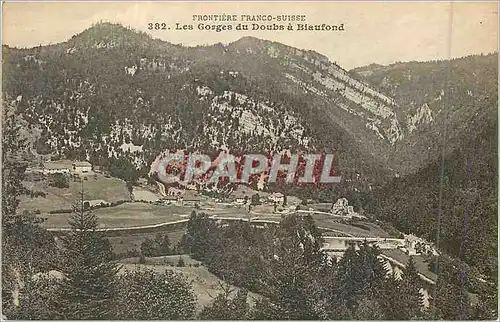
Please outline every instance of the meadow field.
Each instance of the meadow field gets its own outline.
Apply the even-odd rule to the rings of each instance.
[[[166,206],[152,204],[139,202],[128,202],[112,207],[99,208],[92,211],[97,215],[98,219],[99,228],[137,227],[176,221],[187,218],[193,209],[191,208],[172,205]],[[68,220],[71,214],[48,214],[43,216],[47,220],[42,224],[48,228],[65,228],[69,227]]]
[[[21,196],[20,209],[29,211],[40,210],[41,213],[48,213],[51,211],[61,209],[71,209],[72,205],[81,199],[82,186],[85,200],[104,200],[111,203],[122,200],[130,200],[130,195],[123,180],[112,177],[107,177],[101,174],[84,176],[88,180],[83,180],[83,184],[79,181],[69,180],[69,188],[59,188],[49,186],[47,180],[32,182],[23,182],[24,186],[33,191],[38,191],[46,193],[46,197],[41,197],[31,198],[27,196]]]

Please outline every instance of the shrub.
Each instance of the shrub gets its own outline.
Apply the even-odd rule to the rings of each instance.
[[[182,257],[183,256],[179,256],[179,259],[177,263],[177,267],[185,267],[185,263]]]
[[[52,174],[49,178],[49,185],[54,187],[61,188],[69,188],[69,180],[67,176],[61,173],[54,173],[56,174]]]
[[[193,319],[195,311],[196,298],[188,281],[180,275],[167,270],[163,273],[159,273],[149,270],[139,271],[128,271],[118,277],[118,283],[117,306],[118,310],[116,318],[122,320],[176,320]]]
[[[71,209],[57,209],[55,210],[49,211],[49,214],[58,214],[71,213],[74,211]]]

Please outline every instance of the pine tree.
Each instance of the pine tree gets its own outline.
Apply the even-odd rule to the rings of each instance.
[[[471,313],[471,309],[469,296],[467,290],[465,276],[462,273],[462,264],[455,265],[457,263],[441,261],[441,263],[435,288],[432,293],[432,299],[430,309],[434,319],[457,320],[464,320],[468,319]]]
[[[395,271],[385,279],[382,290],[382,296],[380,299],[380,305],[384,312],[385,317],[389,320],[406,320],[401,317],[405,315],[399,304],[402,297],[401,286],[401,280],[396,276]]]
[[[119,268],[117,264],[110,262],[112,255],[110,242],[97,231],[97,217],[89,211],[84,211],[83,200],[83,188],[81,194],[81,201],[74,206],[74,212],[69,220],[71,231],[60,238],[63,246],[62,257],[62,263],[60,270],[66,277],[60,281],[59,290],[60,294],[61,312],[65,319],[111,319],[115,318],[114,308],[115,280]]]
[[[191,214],[188,224],[186,233],[183,236],[181,242],[182,248],[186,251],[192,254],[192,258],[202,261],[205,259],[211,244],[211,236],[216,228],[215,224],[205,213],[196,214],[194,210]]]
[[[158,256],[170,255],[171,251],[170,246],[170,242],[169,238],[167,234],[162,234],[158,233],[155,237],[155,241],[157,245],[158,249],[157,254],[158,252]]]
[[[50,267],[55,248],[53,237],[39,225],[42,221],[32,213],[19,211],[19,196],[24,195],[30,195],[31,191],[25,188],[22,183],[27,165],[25,161],[27,145],[21,134],[21,128],[22,118],[16,115],[17,103],[12,103],[7,95],[2,118],[2,306],[4,314],[9,318],[13,318],[20,312],[13,312],[18,309],[21,293],[28,290],[21,290],[25,285],[24,280],[29,279],[31,275],[42,269],[46,269]]]
[[[180,255],[177,263],[177,267],[185,267],[185,263],[183,257],[181,256]]]
[[[495,320],[498,316],[498,282],[488,282],[483,284],[479,293],[479,302],[474,308],[472,319],[477,320]]]
[[[258,299],[255,304],[251,309],[249,313],[249,319],[256,320],[282,320],[285,315],[285,313],[283,309],[266,298]]]
[[[322,270],[326,262],[326,255],[321,251],[322,241],[321,235],[310,216],[303,217],[296,215],[291,215],[283,219],[275,235],[273,257],[271,261],[271,273],[268,277],[270,286],[269,295],[271,302],[283,312],[281,319],[317,319],[324,315],[323,308],[321,304],[322,288],[319,282]]]
[[[418,274],[413,257],[411,257],[403,270],[402,279],[400,283],[400,297],[398,304],[401,315],[398,319],[406,320],[418,318],[422,316],[423,302],[423,296],[420,292],[422,282]]]
[[[353,309],[357,304],[361,297],[366,296],[371,296],[374,298],[380,298],[387,273],[382,263],[377,256],[381,253],[377,247],[369,245],[366,241],[359,246],[359,250],[356,250],[354,244],[350,245],[339,262],[339,266],[337,274],[336,283],[338,286],[339,301],[344,301],[349,309]]]
[[[367,296],[363,296],[360,300],[355,312],[354,317],[355,320],[384,320],[385,316],[383,311],[378,301],[371,297]]]
[[[158,273],[151,270],[139,270],[135,271],[127,271],[118,277],[117,297],[116,306],[117,313],[114,319],[133,320],[171,320],[192,319],[194,315],[196,299],[190,284],[183,276],[167,270],[163,273]]]
[[[142,256],[153,257],[157,255],[157,248],[154,241],[148,238],[146,238],[141,244],[140,248]]]
[[[53,277],[48,274],[38,274],[31,277],[25,281],[25,291],[21,293],[20,301],[20,305],[16,315],[8,318],[14,319],[27,320],[59,320],[64,318],[59,311],[59,299],[58,286]]]
[[[242,320],[248,318],[249,310],[249,306],[247,303],[247,291],[242,289],[238,290],[235,295],[231,298],[231,294],[235,291],[229,287],[231,286],[225,286],[221,284],[222,292],[217,296],[212,304],[204,307],[199,315],[200,319],[209,320]]]

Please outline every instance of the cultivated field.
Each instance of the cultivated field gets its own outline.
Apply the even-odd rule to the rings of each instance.
[[[193,208],[170,205],[171,206],[164,206],[138,202],[128,202],[112,207],[100,208],[92,211],[98,216],[99,228],[133,227],[158,224],[161,223],[177,221],[182,219],[186,219],[190,214]],[[71,214],[50,214],[43,216],[47,218],[43,225],[48,228],[62,228],[69,227],[68,223],[68,219]]]

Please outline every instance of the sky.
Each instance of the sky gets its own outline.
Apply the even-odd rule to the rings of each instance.
[[[229,43],[246,35],[280,42],[297,48],[317,51],[347,69],[375,63],[386,65],[399,61],[423,61],[465,56],[471,54],[498,52],[498,2],[352,2],[157,2],[9,2],[3,3],[2,26],[2,43],[10,46],[27,47],[63,42],[99,21],[107,21],[117,23],[147,32],[154,37],[176,44],[191,46],[203,44]],[[198,22],[193,22],[193,15],[222,14],[239,15],[278,15],[284,14],[305,15],[306,24],[344,25],[344,31],[226,31],[220,32],[197,30]],[[164,22],[171,30],[148,31],[149,22]],[[194,30],[190,31],[174,30],[175,23],[193,24]],[[234,27],[239,22],[230,22]]]

